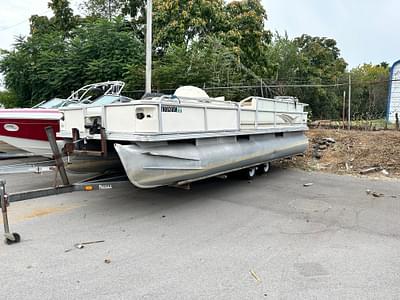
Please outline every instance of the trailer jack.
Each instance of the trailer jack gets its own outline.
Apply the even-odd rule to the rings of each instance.
[[[5,180],[0,180],[0,198],[2,214],[3,219],[4,229],[5,243],[9,245],[16,243],[19,243],[21,239],[20,235],[17,233],[11,233],[10,231],[9,224],[8,220],[7,207],[9,204],[7,195],[5,191]]]

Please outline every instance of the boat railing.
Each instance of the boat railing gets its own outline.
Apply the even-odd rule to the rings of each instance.
[[[177,100],[179,104],[180,103],[189,102],[191,103],[196,102],[214,104],[223,105],[227,106],[225,105],[239,106],[239,103],[237,102],[221,100],[221,99],[209,97],[207,98],[193,97],[170,95],[164,95],[158,98],[160,102],[164,102],[168,100]]]
[[[178,105],[191,108],[200,109],[203,111],[203,121],[204,119],[203,127],[205,131],[209,131],[209,124],[208,109],[218,110],[216,109],[237,110],[238,112],[238,120],[237,124],[235,128],[224,129],[223,131],[233,131],[240,130],[240,106],[238,102],[225,101],[213,98],[201,98],[197,97],[195,98],[170,95],[163,95],[158,98],[158,125],[160,133],[164,133],[164,124],[162,110],[162,104],[170,104],[169,101],[177,100]],[[211,108],[207,107],[206,105],[200,106],[194,104],[195,102],[211,104],[216,104],[220,106],[214,106]]]
[[[254,125],[254,129],[259,129],[260,125],[273,125],[273,127],[278,127],[278,123],[277,119],[279,115],[283,119],[285,119],[285,123],[289,123],[292,125],[299,125],[306,124],[307,120],[307,114],[309,113],[303,111],[304,107],[308,106],[308,104],[300,103],[297,98],[290,97],[280,98],[267,98],[250,96],[240,101],[240,109],[243,111],[254,112],[254,121],[252,120],[251,122],[241,121],[241,125]],[[273,113],[273,122],[267,122],[260,119],[260,113]],[[272,103],[272,108],[268,109],[260,107],[260,103],[264,103],[267,102]],[[293,118],[287,114],[300,116],[301,117],[298,121],[294,121],[299,117]],[[282,109],[278,109],[278,105],[282,105],[286,105],[286,110]],[[290,105],[294,105],[295,110],[291,109]],[[296,109],[299,105],[299,110]]]
[[[301,105],[304,107],[305,105],[293,99],[286,99],[289,101],[285,101],[281,99],[273,99],[257,97],[249,97],[239,102],[224,101],[211,98],[201,98],[179,97],[168,95],[164,95],[153,99],[147,103],[154,105],[155,103],[158,107],[158,133],[166,133],[164,129],[163,105],[172,105],[176,104],[178,106],[197,109],[201,112],[203,124],[202,127],[204,131],[213,131],[210,125],[210,120],[211,118],[210,111],[214,110],[223,110],[236,111],[236,123],[235,127],[225,128],[218,131],[238,131],[242,129],[242,126],[251,125],[251,129],[263,129],[267,126],[272,128],[282,126],[282,124],[293,126],[298,125],[305,125],[307,118],[307,112],[304,112],[302,108],[297,110],[289,109],[291,104],[296,103],[296,108]],[[251,123],[243,121],[242,113],[247,111],[254,112],[254,118]],[[273,108],[271,109],[260,108],[260,102],[273,102]],[[251,108],[243,107],[243,103],[250,100],[255,100],[255,108]],[[271,114],[273,117],[272,121],[267,121],[259,116],[264,113]],[[282,103],[287,105],[287,110],[277,108],[277,103]],[[202,105],[196,105],[196,102],[210,104],[219,104],[214,106]],[[282,119],[279,123],[278,118]],[[292,115],[301,117],[293,117]],[[169,133],[172,131],[166,131]]]
[[[245,106],[244,103],[249,102],[251,102],[253,99],[259,101],[271,102],[284,103],[292,104],[293,102],[295,105],[298,104],[302,105],[305,107],[309,105],[305,103],[300,103],[298,99],[294,97],[282,97],[282,96],[274,98],[268,98],[251,96],[240,101],[240,105]]]
[[[101,110],[89,111],[89,107],[81,107],[62,109],[65,113],[71,111],[72,120],[82,119],[78,126],[82,132],[86,132],[83,124],[87,118],[93,118],[97,113],[101,120],[101,124],[107,133],[111,133],[114,137],[120,134],[164,134],[220,132],[233,132],[243,130],[262,130],[287,127],[305,127],[307,122],[307,112],[302,111],[306,105],[292,99],[273,99],[257,97],[250,97],[238,102],[223,101],[216,99],[177,97],[165,95],[146,100],[140,100],[127,103],[115,103],[102,106]],[[137,119],[146,121],[139,121],[141,125],[120,125],[124,124],[132,124],[132,114],[135,114]],[[77,121],[72,121],[65,129],[69,131],[77,126],[72,125]],[[83,111],[80,115],[72,112],[78,109]],[[178,121],[172,122],[171,116],[176,116]],[[177,115],[167,114],[163,112],[177,112]],[[252,101],[251,105],[242,105],[248,101]]]

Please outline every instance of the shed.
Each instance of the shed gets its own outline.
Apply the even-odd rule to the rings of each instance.
[[[388,122],[393,123],[396,121],[396,114],[397,112],[399,119],[400,117],[400,59],[393,64],[390,74],[389,87],[389,93],[387,107],[387,113],[386,117]]]

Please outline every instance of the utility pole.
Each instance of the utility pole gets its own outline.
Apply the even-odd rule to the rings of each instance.
[[[351,73],[349,73],[349,87],[348,104],[348,130],[352,129],[351,128],[351,94],[352,88],[351,84],[352,86],[351,77]]]
[[[152,89],[151,90],[152,82],[151,84],[152,76],[152,0],[147,0],[146,17],[146,77],[145,94],[147,94],[151,93]]]
[[[263,84],[262,78],[260,81],[260,85],[261,97],[264,97]]]
[[[343,104],[342,115],[343,129],[345,129],[345,121],[346,105],[346,92],[344,89],[343,94]]]
[[[111,21],[111,0],[108,0],[108,11],[109,21]]]

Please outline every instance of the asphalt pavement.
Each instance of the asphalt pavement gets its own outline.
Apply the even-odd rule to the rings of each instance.
[[[129,183],[118,189],[87,192],[78,192],[14,203],[9,208],[11,229],[21,234],[22,242],[10,246],[0,243],[0,299],[400,299],[400,180],[379,180],[305,172],[297,170],[273,168],[269,174],[249,182],[237,179],[214,179],[195,183],[190,191],[173,188],[146,190],[136,189]],[[3,175],[13,190],[30,189],[44,182],[51,184],[51,175]],[[75,244],[98,241],[78,249]]]

